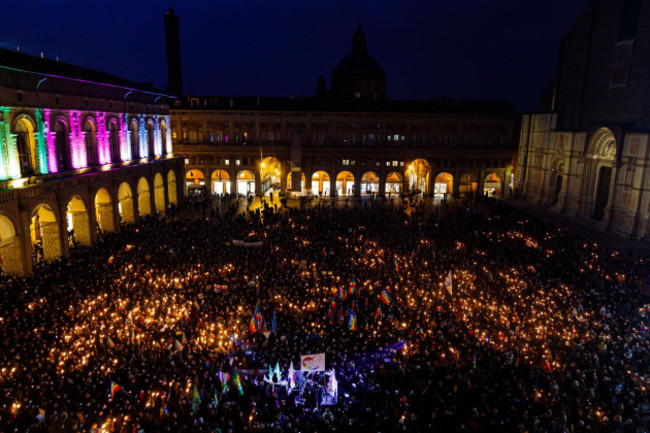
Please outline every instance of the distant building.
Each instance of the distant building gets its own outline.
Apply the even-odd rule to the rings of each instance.
[[[318,77],[315,97],[268,98],[202,97],[186,96],[174,102],[171,108],[171,126],[176,152],[185,156],[187,188],[219,194],[227,193],[244,195],[277,193],[310,194],[329,196],[397,195],[404,193],[468,197],[485,193],[501,197],[509,188],[521,119],[508,103],[497,101],[458,101],[446,98],[429,101],[390,101],[386,96],[386,81],[384,71],[366,49],[366,38],[360,27],[353,34],[351,51],[334,68],[330,90],[323,76]]]
[[[106,74],[55,61],[30,56],[0,49],[0,252],[2,269],[6,274],[31,274],[35,263],[67,255],[74,244],[91,245],[96,241],[99,230],[106,232],[119,231],[121,224],[134,222],[137,218],[156,213],[164,214],[170,206],[178,204],[183,199],[183,186],[177,187],[177,180],[183,177],[182,159],[173,158],[169,113],[165,95],[146,85],[141,85]]]
[[[586,221],[595,221],[601,228],[626,236],[645,239],[649,238],[650,170],[650,149],[648,142],[650,127],[650,60],[650,2],[635,0],[592,0],[586,6],[564,37],[561,44],[557,74],[540,98],[540,113],[523,116],[518,156],[518,170],[515,185],[524,197],[571,217]]]

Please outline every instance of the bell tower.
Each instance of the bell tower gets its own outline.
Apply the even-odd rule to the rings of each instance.
[[[171,94],[180,97],[183,95],[180,40],[179,27],[179,18],[174,12],[173,8],[170,6],[168,10],[164,16],[166,39],[167,72],[168,78],[167,91]]]

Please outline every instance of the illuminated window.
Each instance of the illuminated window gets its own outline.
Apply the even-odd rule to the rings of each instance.
[[[241,163],[242,162],[238,159],[235,160],[235,165],[239,166]]]
[[[354,95],[356,99],[360,99],[361,97],[361,93],[359,92],[355,92],[355,94]]]
[[[188,165],[190,164],[190,162],[189,158],[185,158],[185,164]]]
[[[393,166],[398,166],[398,161],[395,161],[395,159],[392,163]]]
[[[229,159],[225,159],[224,161],[224,165],[229,165],[229,161],[230,163]]]
[[[342,165],[349,165],[350,163],[351,162],[347,159],[343,159],[342,161]]]

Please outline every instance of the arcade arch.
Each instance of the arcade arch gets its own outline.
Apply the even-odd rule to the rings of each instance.
[[[453,190],[453,177],[450,173],[446,172],[441,172],[436,176],[434,186],[434,195],[438,195],[443,196],[452,194]]]
[[[177,187],[176,178],[175,174],[173,170],[169,170],[167,177],[168,200],[170,205],[177,206],[178,203],[177,198]]]
[[[247,170],[243,170],[238,173],[236,177],[237,181],[237,193],[246,196],[255,194],[255,175],[251,171]]]
[[[260,174],[262,182],[262,190],[265,194],[269,189],[275,189],[280,190],[281,177],[281,163],[277,158],[273,157],[268,157],[263,159],[260,168]]]
[[[151,196],[149,184],[145,177],[141,177],[138,182],[137,190],[138,198],[138,213],[139,217],[151,215]]]
[[[230,175],[224,170],[218,169],[213,172],[211,176],[212,186],[212,192],[219,195],[231,193],[231,186]]]
[[[379,178],[375,172],[370,171],[363,174],[361,178],[361,195],[365,195],[376,194],[379,192]]]
[[[188,190],[204,188],[205,184],[205,179],[204,175],[202,171],[197,169],[192,169],[187,172],[186,177],[186,183]]]
[[[409,182],[409,187],[411,192],[428,194],[428,187],[431,174],[431,168],[428,161],[420,158],[413,161],[408,167],[406,171],[406,176],[408,176]]]
[[[386,179],[385,194],[400,194],[402,190],[403,177],[400,173],[396,172],[392,172],[388,174]]]
[[[161,173],[157,173],[154,177],[154,196],[155,208],[157,212],[161,215],[165,216],[165,191],[163,179]]]
[[[95,206],[96,218],[99,229],[104,232],[115,232],[114,222],[113,205],[109,192],[104,188],[100,188],[95,195]]]
[[[36,260],[51,260],[60,257],[62,253],[59,228],[56,216],[52,208],[47,204],[41,203],[35,207],[31,214],[30,223],[30,236],[36,252]]]
[[[123,182],[120,186],[118,190],[118,211],[120,216],[123,223],[133,223],[135,219],[134,214],[134,209],[133,196],[131,188],[127,182]]]
[[[342,171],[337,175],[336,182],[336,194],[339,196],[350,196],[355,194],[354,177],[352,173],[348,171]]]
[[[90,228],[90,223],[88,211],[82,198],[78,195],[74,195],[67,204],[66,215],[66,225],[69,235],[69,241],[75,241],[80,244],[88,246],[91,245]]]
[[[20,275],[24,273],[24,269],[22,257],[22,250],[20,240],[16,235],[15,225],[13,223],[7,216],[0,214],[0,254],[2,271],[6,274],[11,275]]]
[[[484,185],[483,192],[485,195],[492,196],[502,196],[502,180],[501,176],[497,173],[494,172],[487,175],[484,181]]]
[[[331,192],[330,191],[331,184],[330,183],[330,177],[328,173],[324,171],[316,171],[312,176],[312,186],[311,184],[312,193],[315,195],[329,196]]]

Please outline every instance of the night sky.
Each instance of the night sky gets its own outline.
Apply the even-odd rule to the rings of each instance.
[[[350,49],[352,35],[360,21],[368,41],[368,50],[386,70],[387,92],[393,99],[432,99],[443,96],[473,100],[496,99],[507,100],[519,111],[536,111],[538,95],[554,75],[560,40],[588,0],[255,0],[187,0],[171,2],[180,19],[181,43],[185,92],[199,95],[264,96],[314,95],[316,78],[322,73],[330,86],[331,70]],[[27,7],[24,1],[4,0],[0,13],[0,47],[40,55],[107,72],[136,81],[149,81],[162,90],[166,84],[166,64],[163,14],[169,5],[167,1],[144,0],[33,0]]]

